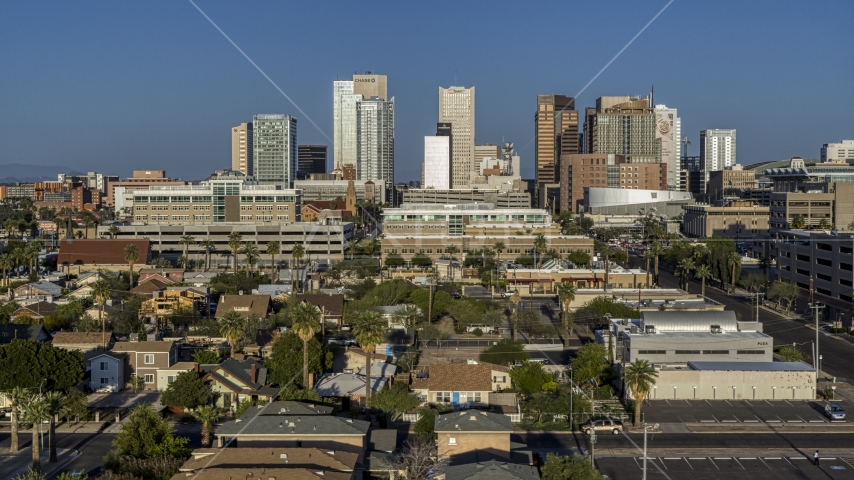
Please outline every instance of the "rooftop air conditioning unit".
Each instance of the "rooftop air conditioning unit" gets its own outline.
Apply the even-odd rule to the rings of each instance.
[[[645,333],[648,334],[654,334],[656,333],[654,325],[645,325]]]
[[[639,328],[637,326],[633,325],[631,327],[631,332],[632,334],[636,334],[639,333]]]
[[[722,332],[720,325],[711,325],[711,333],[716,334],[721,334]]]

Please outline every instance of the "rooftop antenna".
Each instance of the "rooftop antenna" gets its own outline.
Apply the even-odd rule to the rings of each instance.
[[[652,85],[650,95],[650,107],[654,107],[655,106],[654,99],[654,85]]]

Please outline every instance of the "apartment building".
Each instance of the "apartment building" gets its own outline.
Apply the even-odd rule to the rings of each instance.
[[[682,233],[690,237],[706,238],[715,237],[724,237],[738,239],[745,239],[760,235],[767,234],[769,225],[769,207],[759,205],[750,201],[730,201],[722,206],[700,205],[683,205]]]

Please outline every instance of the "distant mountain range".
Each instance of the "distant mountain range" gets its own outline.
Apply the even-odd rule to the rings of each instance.
[[[17,182],[26,183],[45,181],[56,181],[58,173],[65,173],[73,175],[83,175],[84,173],[63,166],[45,165],[29,165],[15,163],[0,165],[0,184],[13,184]]]

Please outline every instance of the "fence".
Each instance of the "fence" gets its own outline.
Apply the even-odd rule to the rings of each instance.
[[[489,393],[489,405],[510,406],[517,405],[517,397],[516,393]]]
[[[405,413],[401,418],[402,422],[414,423],[421,419],[421,415],[417,413]],[[524,417],[524,413],[518,412],[520,413],[509,413],[503,414],[510,417],[512,423],[520,423]]]

